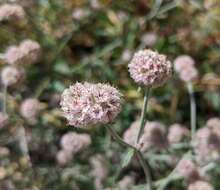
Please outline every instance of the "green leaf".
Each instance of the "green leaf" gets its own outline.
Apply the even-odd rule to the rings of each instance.
[[[129,150],[125,156],[124,157],[122,163],[122,168],[126,167],[130,162],[134,154],[134,150],[133,149],[129,149]]]

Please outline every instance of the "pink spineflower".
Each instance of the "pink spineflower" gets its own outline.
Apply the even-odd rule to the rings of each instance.
[[[40,103],[37,99],[33,98],[29,98],[25,100],[24,100],[21,105],[20,108],[20,112],[23,117],[30,123],[35,124],[37,122],[37,118],[40,112]]]
[[[18,67],[10,66],[6,66],[8,67],[4,67],[1,73],[1,80],[3,84],[3,85],[8,86],[12,86],[19,83],[24,77],[24,70],[22,68]]]
[[[4,55],[4,58],[7,63],[12,65],[16,65],[23,64],[24,62],[24,58],[23,54],[20,50],[19,47],[15,46],[10,46],[12,47],[9,47],[6,51]]]
[[[88,147],[91,143],[91,137],[87,134],[80,134],[73,132],[69,132],[65,134],[62,137],[60,142],[62,149],[72,153],[73,154],[75,154],[83,150]]]
[[[191,67],[195,65],[195,62],[192,57],[191,57],[187,55],[181,55],[177,57],[174,61],[174,67],[175,71],[179,73],[183,70],[188,67]]]
[[[182,142],[180,141],[184,139],[183,138],[189,135],[189,130],[185,127],[179,124],[174,124],[169,127],[168,135],[168,139],[169,143],[174,144],[172,143],[177,143]]]
[[[188,188],[186,189],[189,190],[214,190],[214,187],[209,183],[205,181],[198,180],[194,182],[189,184]]]
[[[128,66],[130,74],[130,75],[134,80],[134,81],[140,85],[151,87],[157,87],[162,85],[171,77],[172,71],[172,67],[171,62],[167,60],[166,56],[158,53],[148,49],[146,50],[141,50],[134,54],[133,58]]]
[[[21,20],[25,18],[25,14],[24,10],[20,5],[14,4],[4,4],[0,6],[0,22],[3,21],[16,21]]]
[[[149,32],[145,34],[141,37],[141,41],[145,46],[149,47],[153,47],[155,44],[158,38],[157,34],[153,32]]]
[[[71,152],[65,150],[61,150],[57,152],[56,157],[57,162],[60,166],[64,166],[73,159],[73,156]]]
[[[68,121],[70,125],[77,127],[88,127],[101,124],[106,124],[114,120],[121,110],[121,98],[122,96],[119,91],[115,88],[107,84],[100,84],[102,83],[95,84],[84,82],[86,83],[78,83],[71,86],[63,92],[61,99],[61,108],[63,112],[64,116]]]

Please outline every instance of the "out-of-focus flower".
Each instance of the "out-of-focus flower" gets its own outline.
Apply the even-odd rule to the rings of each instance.
[[[190,183],[187,189],[188,190],[214,190],[214,187],[209,183],[205,181],[197,180],[199,181],[196,181],[192,183]]]
[[[29,98],[25,100],[21,103],[20,110],[21,115],[29,122],[32,124],[35,124],[37,122],[37,118],[39,115],[41,107],[40,108],[40,103],[37,99],[33,98]]]
[[[59,151],[58,151],[56,155],[56,159],[58,163],[60,166],[64,166],[69,162],[72,160],[73,156],[72,152],[70,152],[65,150],[61,150]]]
[[[39,60],[41,53],[41,47],[39,43],[35,41],[29,39],[22,41],[19,47],[20,50],[23,55],[25,60],[25,64],[31,64],[35,63]]]
[[[132,56],[132,51],[129,49],[125,49],[123,52],[121,57],[122,61],[126,62],[130,60]]]
[[[121,110],[121,98],[122,96],[118,90],[110,85],[98,83],[99,84],[95,84],[84,82],[86,83],[77,83],[71,86],[63,92],[61,99],[61,108],[70,125],[77,127],[88,127],[101,124],[106,124],[114,120]]]
[[[9,122],[9,118],[8,114],[1,112],[0,113],[0,129],[6,126]]]
[[[2,157],[6,156],[4,157],[9,156],[10,152],[10,150],[6,147],[0,146],[0,157]]]
[[[6,66],[8,67],[4,67],[1,73],[1,80],[3,84],[3,85],[7,86],[11,86],[19,83],[20,82],[21,82],[24,77],[24,70],[22,68],[18,67],[10,66]]]
[[[199,174],[198,169],[194,163],[190,160],[186,159],[182,159],[178,164],[176,168],[176,172],[183,177],[188,180],[192,182],[193,181],[195,181],[199,179]]]
[[[135,183],[135,181],[133,177],[128,175],[126,176],[124,176],[118,183],[118,187],[122,190],[128,190],[132,188]]]
[[[140,126],[140,122],[139,120],[134,122],[133,122],[129,128],[124,132],[123,137],[124,141],[129,144],[134,146],[136,144],[136,140],[138,133],[138,129]]]
[[[207,126],[199,129],[196,133],[193,143],[194,150],[198,162],[203,164],[220,158],[220,132],[219,119],[217,118],[212,118],[207,121]]]
[[[157,37],[156,33],[152,32],[150,32],[145,34],[141,37],[141,41],[145,46],[149,47],[153,47],[154,46],[156,42],[158,37]]]
[[[103,189],[103,184],[105,180],[106,179],[108,174],[108,170],[106,165],[105,162],[105,158],[101,155],[98,154],[98,155],[93,156],[90,160],[90,162],[92,166],[92,174],[95,179],[95,186],[97,190],[99,190]]]
[[[21,20],[25,18],[25,13],[23,9],[20,5],[14,4],[4,4],[0,6],[0,22],[3,21],[16,21]]]
[[[97,10],[101,8],[101,4],[100,4],[99,0],[90,0],[90,4],[93,9]]]
[[[162,124],[158,122],[147,122],[145,126],[144,131],[141,137],[140,138],[139,142],[137,146],[137,148],[144,152],[148,150],[150,149],[148,148],[162,149],[167,147],[168,143],[166,135],[165,126]]]
[[[187,82],[195,80],[198,76],[198,70],[194,67],[188,67],[186,68],[180,72],[180,79],[185,82]]]
[[[136,140],[138,132],[138,130],[140,126],[140,121],[136,121],[132,123],[130,128],[126,130],[123,136],[124,141],[133,146],[135,146],[143,152],[144,152],[151,148],[161,149],[167,147],[168,143],[166,136],[165,126],[162,124],[158,122],[147,122],[144,129],[142,136],[141,136],[138,144],[136,144]]]
[[[26,39],[28,40],[24,40],[19,46],[12,46],[7,49],[4,55],[4,58],[6,62],[12,65],[17,65],[31,64],[35,63],[39,60],[41,53],[41,48],[38,42],[32,41],[34,40]]]
[[[195,80],[198,76],[198,72],[196,68],[195,67],[195,61],[190,56],[186,55],[182,55],[178,57],[177,57],[174,62],[174,67],[175,71],[179,74],[180,79],[184,81],[185,82],[189,82]]]
[[[182,56],[178,56],[174,61],[174,67],[175,71],[179,73],[185,69],[189,67],[191,67],[195,65],[195,62],[192,57],[191,57],[187,55],[180,55]]]
[[[24,63],[24,57],[22,52],[21,52],[19,47],[15,46],[10,46],[12,47],[9,47],[6,51],[4,55],[4,58],[7,63],[12,65],[16,65]]]
[[[78,21],[82,20],[89,15],[89,14],[88,10],[86,10],[81,8],[78,8],[74,9],[74,10],[72,14],[72,17],[73,19]]]
[[[67,151],[73,153],[71,154],[75,154],[87,148],[91,143],[91,137],[87,134],[80,134],[73,132],[69,132],[65,134],[64,134],[61,139],[60,143],[62,148],[63,149]]]
[[[134,81],[140,85],[152,87],[157,87],[162,85],[171,77],[172,71],[172,67],[171,62],[167,60],[166,56],[158,53],[148,49],[146,50],[141,50],[134,54],[133,58],[128,66],[130,74]]]
[[[185,127],[179,124],[174,124],[169,127],[168,135],[168,139],[169,143],[174,144],[172,143],[177,143],[182,142],[180,141],[184,139],[183,138],[189,135],[189,130]]]

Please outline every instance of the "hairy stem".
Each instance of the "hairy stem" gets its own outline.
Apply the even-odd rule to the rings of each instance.
[[[191,118],[190,116],[191,124],[191,139],[193,140],[194,135],[196,130],[196,104],[194,95],[192,83],[190,81],[187,85],[187,87],[190,99],[190,110]]]
[[[133,146],[125,142],[117,133],[111,126],[107,125],[106,126],[106,127],[114,139],[120,144],[129,148],[132,148],[134,151],[144,171],[147,183],[147,189],[149,190],[153,190],[152,180],[151,175],[151,170],[149,165],[148,162],[145,161],[143,156],[141,152]]]
[[[146,118],[145,118],[147,110],[148,99],[149,99],[150,88],[148,88],[144,90],[144,101],[142,109],[141,118],[140,125],[138,133],[136,140],[136,143],[138,143],[142,133],[143,132],[146,121]]]

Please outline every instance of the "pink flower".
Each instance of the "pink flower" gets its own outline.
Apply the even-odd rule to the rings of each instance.
[[[4,55],[5,61],[9,64],[14,65],[23,64],[24,62],[24,58],[23,54],[20,50],[19,47],[15,46],[10,46],[12,47],[9,47],[6,51]]]
[[[19,48],[21,52],[24,57],[25,61],[23,61],[27,64],[32,64],[37,62],[38,61],[41,54],[41,47],[38,42],[28,39],[24,40],[20,45]]]
[[[185,137],[189,135],[189,130],[185,127],[179,124],[174,124],[169,127],[168,138],[169,143],[177,143],[181,142],[181,140]]]
[[[198,76],[198,70],[194,67],[188,67],[186,68],[179,73],[180,77],[180,79],[184,81],[185,82],[187,82],[195,80]]]
[[[199,174],[198,169],[194,163],[190,160],[186,159],[182,159],[178,164],[176,168],[177,173],[188,180],[193,181],[197,180],[199,178]]]
[[[187,190],[214,190],[214,187],[209,183],[205,181],[197,180],[199,181],[196,181],[192,183],[188,186]]]
[[[66,165],[66,164],[72,160],[73,156],[71,152],[65,150],[62,150],[58,151],[56,155],[56,159],[59,165],[62,166]]]
[[[121,98],[122,96],[118,90],[111,86],[106,84],[100,84],[102,83],[95,84],[84,82],[86,83],[77,83],[71,86],[63,92],[61,99],[61,108],[65,117],[66,117],[70,125],[77,127],[88,127],[101,124],[106,124],[114,120],[121,110]]]
[[[8,67],[4,67],[1,73],[1,80],[3,84],[3,85],[7,86],[11,86],[19,83],[24,77],[24,70],[22,68],[11,66],[6,66]]]
[[[158,35],[153,32],[149,32],[145,34],[144,34],[141,39],[141,42],[146,46],[150,47],[154,46],[156,42],[158,37],[156,36]]]
[[[33,98],[29,98],[25,100],[24,100],[21,105],[20,108],[20,112],[23,117],[29,122],[32,124],[35,124],[37,122],[37,118],[40,112],[40,103],[37,99]]]
[[[6,126],[7,124],[8,126],[9,121],[9,117],[6,113],[0,112],[0,129]]]
[[[148,49],[146,50],[141,50],[134,54],[133,58],[128,66],[130,74],[130,75],[134,80],[134,81],[140,85],[152,87],[157,87],[163,85],[170,77],[172,73],[172,67],[171,62],[167,60],[166,56],[158,53]]]
[[[21,20],[25,18],[25,13],[23,9],[20,5],[12,4],[4,4],[0,6],[0,22],[3,21],[16,21]]]
[[[88,147],[91,143],[91,137],[87,134],[80,134],[73,132],[69,132],[65,134],[62,137],[60,142],[62,149],[72,153],[73,154],[75,154],[83,150]]]
[[[191,57],[187,55],[180,55],[182,56],[178,56],[174,61],[174,67],[175,71],[179,73],[186,68],[191,67],[195,65],[195,62],[192,57]]]

